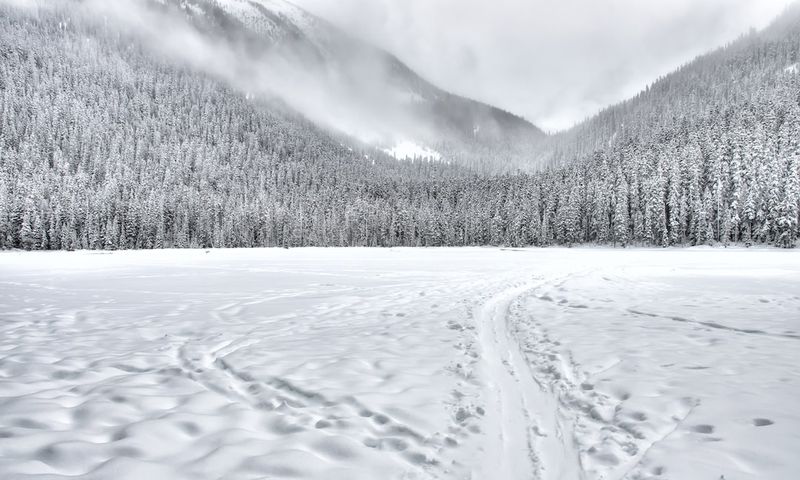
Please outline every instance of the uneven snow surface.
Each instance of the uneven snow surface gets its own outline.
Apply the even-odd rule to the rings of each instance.
[[[429,479],[751,479],[796,480],[800,474],[800,253],[768,250],[700,250],[306,249],[302,250],[168,251],[101,253],[0,253],[0,478],[5,479]]]

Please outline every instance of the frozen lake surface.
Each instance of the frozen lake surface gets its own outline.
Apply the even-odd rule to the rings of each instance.
[[[422,479],[557,479],[796,480],[800,469],[800,252],[732,249],[646,250],[568,249],[516,250],[477,249],[348,249],[168,251],[97,253],[0,253],[0,478],[7,479]]]

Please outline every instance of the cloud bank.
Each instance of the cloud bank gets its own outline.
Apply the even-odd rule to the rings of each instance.
[[[280,102],[318,125],[349,135],[367,143],[393,143],[395,135],[425,135],[428,126],[422,125],[401,108],[404,99],[386,98],[385,91],[377,87],[388,83],[386,70],[371,58],[354,55],[348,59],[347,68],[339,68],[331,63],[318,61],[303,40],[285,40],[274,48],[265,48],[265,43],[243,31],[215,32],[199,28],[176,8],[154,8],[156,4],[140,0],[83,0],[79,11],[72,13],[112,23],[115,29],[137,38],[153,52],[164,56],[174,63],[184,65],[222,81],[234,89],[255,100]],[[28,0],[30,5],[38,4],[40,8],[53,7],[44,0]],[[9,3],[21,0],[0,0]]]
[[[491,103],[526,117],[545,129],[552,131],[566,128],[607,106],[631,96],[656,79],[698,55],[734,39],[752,27],[765,27],[792,0],[354,0],[293,0],[299,5],[330,20],[353,34],[390,50],[419,72],[445,89]]]

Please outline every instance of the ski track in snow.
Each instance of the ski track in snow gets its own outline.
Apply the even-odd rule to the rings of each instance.
[[[419,250],[285,250],[30,254],[0,253],[0,477],[6,479],[211,478],[607,480],[680,479],[792,479],[797,470],[800,419],[792,405],[800,391],[797,342],[800,328],[800,259],[794,252],[449,249]]]
[[[484,357],[488,382],[487,411],[492,412],[498,417],[492,424],[495,428],[488,432],[489,443],[480,478],[490,478],[494,475],[505,479],[581,478],[579,458],[567,430],[552,396],[531,372],[531,366],[523,355],[514,335],[510,332],[510,306],[520,296],[533,288],[529,285],[521,285],[505,291],[483,304],[480,313],[480,341]]]

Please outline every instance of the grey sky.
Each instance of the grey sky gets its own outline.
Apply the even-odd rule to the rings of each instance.
[[[732,40],[752,27],[762,28],[792,0],[293,0],[299,5],[328,19],[358,36],[390,50],[428,79],[451,91],[491,103],[524,116],[546,130],[563,129],[595,113],[603,107],[631,96],[657,78],[699,54]]]

